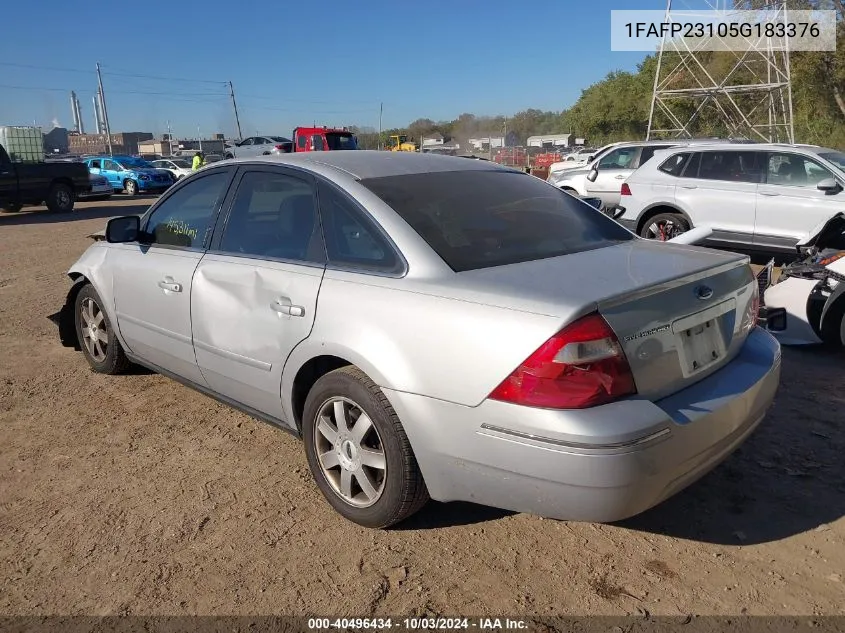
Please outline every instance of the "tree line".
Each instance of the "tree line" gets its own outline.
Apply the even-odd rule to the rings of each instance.
[[[404,134],[415,141],[438,132],[466,147],[467,139],[480,136],[503,136],[507,133],[515,133],[518,144],[524,145],[529,135],[567,133],[586,138],[588,143],[595,146],[614,141],[642,139],[646,136],[658,55],[649,55],[638,66],[636,72],[613,71],[601,80],[583,90],[575,105],[558,111],[527,110],[511,115],[481,116],[466,112],[451,121],[436,121],[426,118],[417,119],[406,126],[383,131],[381,142],[385,144],[390,135]],[[794,137],[796,142],[822,145],[845,149],[845,0],[788,0],[788,10],[831,9],[837,10],[837,50],[830,52],[791,52],[788,56],[791,70]],[[750,58],[736,70],[737,52],[702,52],[697,54],[698,61],[715,78],[730,74],[729,84],[752,83],[754,77],[765,71],[765,60]],[[693,136],[727,136],[725,118],[715,98],[698,113],[690,129]],[[357,132],[361,148],[374,149],[380,143],[377,129],[358,127]],[[694,86],[694,75],[682,69],[670,77],[672,88]],[[735,6],[740,9],[761,8],[768,0],[735,0]],[[732,97],[741,105],[753,107],[752,94]],[[664,54],[662,68],[675,68],[673,55]],[[693,102],[673,104],[681,111],[696,107]],[[755,117],[767,117],[766,107],[756,111]],[[748,133],[749,138],[761,140]]]

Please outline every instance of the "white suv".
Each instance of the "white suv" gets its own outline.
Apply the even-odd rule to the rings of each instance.
[[[708,241],[712,245],[736,246],[758,250],[795,253],[795,244],[813,228],[845,208],[845,152],[808,145],[758,144],[750,145],[717,144],[697,147],[678,147],[658,152],[622,184],[620,202],[613,213],[615,218],[642,237],[669,239],[695,226],[708,226],[714,231]]]

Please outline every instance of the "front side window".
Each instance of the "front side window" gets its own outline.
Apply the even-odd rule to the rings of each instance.
[[[329,185],[321,183],[319,189],[320,207],[327,254],[329,263],[343,267],[350,267],[389,272],[399,272],[402,268],[402,263],[391,246],[371,221],[346,195]]]
[[[632,168],[634,159],[639,149],[632,146],[628,148],[620,148],[610,152],[604,157],[600,159],[598,166],[598,170],[617,169],[627,169]]]
[[[767,184],[800,187],[810,187],[815,188],[820,181],[834,177],[832,173],[813,161],[800,155],[787,153],[774,153],[769,155],[767,177]]]
[[[246,173],[240,182],[220,245],[222,251],[233,254],[321,263],[325,260],[325,253],[320,234],[317,214],[312,186],[306,181],[281,173],[255,171]]]
[[[476,170],[423,173],[364,179],[360,182],[380,198],[408,223],[451,268],[457,272],[555,257],[600,248],[635,239],[633,235],[611,219],[574,197],[532,176],[518,172],[480,169]]]
[[[312,151],[324,151],[325,148],[322,135],[312,135],[311,139],[312,145]]]
[[[300,149],[306,149],[307,143],[307,137],[305,136],[298,136],[297,141],[297,147]]]
[[[229,178],[228,172],[223,171],[200,177],[183,186],[168,197],[155,209],[149,218],[145,229],[149,240],[154,244],[195,248],[203,247],[216,210],[225,193],[225,187]]]
[[[253,138],[250,137],[242,141],[239,145],[240,146],[249,146],[253,144]]]

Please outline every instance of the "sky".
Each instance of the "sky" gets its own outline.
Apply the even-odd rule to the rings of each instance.
[[[239,0],[213,0],[112,5],[100,3],[37,0],[5,3],[3,11],[4,35],[0,40],[0,124],[72,127],[69,90],[78,94],[86,132],[94,131],[92,98],[96,90],[95,64],[100,63],[111,130],[162,133],[170,130],[182,138],[221,132],[232,138],[237,130],[227,82],[233,82],[243,136],[260,134],[288,136],[296,125],[357,125],[378,128],[380,103],[383,107],[383,128],[402,126],[420,117],[451,120],[466,111],[479,115],[508,115],[531,107],[556,111],[573,105],[582,90],[614,70],[634,70],[646,53],[610,51],[610,10],[615,9],[663,9],[666,0],[547,0],[539,3],[508,0],[356,0]]]

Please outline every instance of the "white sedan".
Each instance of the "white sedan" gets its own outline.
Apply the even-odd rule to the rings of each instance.
[[[192,174],[191,158],[185,158],[177,157],[173,158],[156,160],[151,162],[153,167],[170,172],[173,177],[177,181],[186,176]]]

